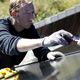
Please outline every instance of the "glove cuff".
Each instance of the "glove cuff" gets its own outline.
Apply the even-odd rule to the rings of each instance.
[[[49,47],[55,44],[53,43],[55,42],[50,41],[49,37],[44,37],[42,44],[43,47]]]
[[[51,45],[51,43],[49,39],[47,38],[49,37],[44,37],[43,42],[42,43],[43,47],[50,47]]]
[[[50,39],[48,38],[50,37],[44,37],[43,41],[42,42],[42,46],[45,47],[49,47],[54,46],[59,44],[54,41]]]
[[[42,42],[42,46],[45,47],[46,47],[46,46],[44,42],[45,42],[45,38],[46,38],[45,36]]]

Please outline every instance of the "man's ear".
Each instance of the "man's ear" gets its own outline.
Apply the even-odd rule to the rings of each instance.
[[[10,13],[11,16],[15,17],[16,15],[16,11],[14,10],[13,9]]]

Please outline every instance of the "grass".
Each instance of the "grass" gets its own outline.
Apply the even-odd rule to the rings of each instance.
[[[80,0],[33,0],[33,2],[35,6],[35,17],[34,21],[36,22],[41,20],[49,16],[57,14],[57,13],[62,11],[75,5],[80,3]],[[0,18],[3,18],[9,15],[8,10],[9,4],[9,0],[0,0]]]
[[[47,0],[43,0],[37,1],[39,0],[34,0],[35,10],[35,21],[39,21],[49,16],[57,14],[59,12],[64,11],[64,10],[73,6],[80,3],[80,0],[49,0],[45,1]]]
[[[4,0],[6,1],[1,0],[0,3],[0,18],[3,18],[9,15],[8,10],[8,6],[9,8],[8,4],[9,6],[9,0]]]

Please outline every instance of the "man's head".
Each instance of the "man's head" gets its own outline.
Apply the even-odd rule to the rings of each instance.
[[[25,28],[27,28],[32,24],[32,20],[34,16],[34,7],[32,3],[32,0],[10,0],[10,5],[9,9],[10,15],[15,21],[17,24]]]

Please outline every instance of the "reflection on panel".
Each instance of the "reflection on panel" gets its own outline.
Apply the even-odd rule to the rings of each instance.
[[[20,72],[20,80],[80,80],[80,75],[79,77],[80,73],[80,54],[77,50],[77,52],[74,53],[76,54],[66,56],[66,60],[60,65],[55,68],[54,66],[51,66],[49,61],[44,62],[39,64],[40,63],[37,63],[29,65],[25,65],[20,67],[16,67],[15,69]],[[52,63],[51,63],[52,65],[54,64]]]
[[[57,80],[80,80],[80,75],[79,77],[80,73],[80,53],[77,53],[73,55],[67,57],[65,62],[59,67],[58,68],[60,72],[61,73],[57,76]]]

